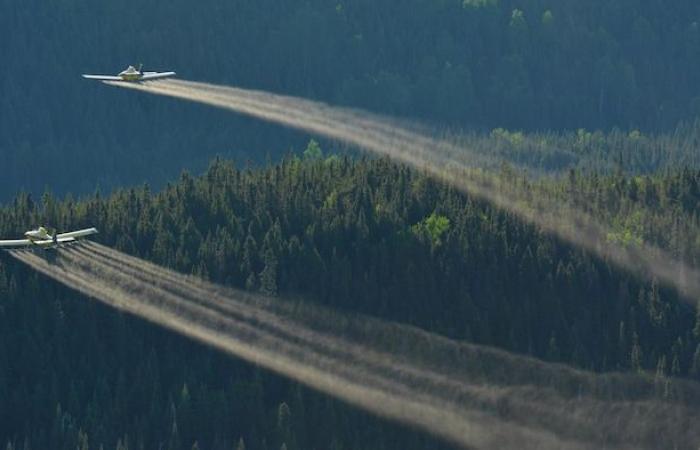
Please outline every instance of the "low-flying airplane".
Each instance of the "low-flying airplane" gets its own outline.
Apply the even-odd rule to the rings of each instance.
[[[97,75],[83,74],[83,78],[104,81],[140,82],[145,81],[161,79],[172,77],[177,74],[174,72],[142,72],[142,65],[139,65],[138,69],[131,65],[116,76],[104,75]]]
[[[41,226],[38,229],[27,231],[24,235],[26,239],[16,240],[0,240],[0,248],[15,248],[30,247],[34,246],[42,248],[54,248],[64,244],[74,242],[81,238],[99,233],[96,228],[91,228],[65,233],[59,234],[55,233],[51,234],[46,227]]]

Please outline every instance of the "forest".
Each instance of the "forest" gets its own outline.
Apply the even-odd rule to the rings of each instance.
[[[668,286],[628,272],[546,234],[511,215],[423,175],[385,160],[324,156],[313,142],[301,158],[292,156],[263,168],[240,168],[228,160],[215,159],[201,177],[186,173],[157,193],[147,186],[119,190],[108,197],[97,193],[78,199],[21,195],[0,211],[0,235],[20,234],[28,223],[50,223],[62,230],[90,224],[99,227],[101,242],[185,273],[290,302],[314,302],[340,311],[357,312],[420,327],[446,336],[595,371],[630,371],[700,380],[700,314]],[[240,449],[451,448],[438,441],[401,426],[384,423],[342,403],[98,305],[30,271],[6,256],[0,267],[0,399],[0,437],[11,448],[99,448]],[[610,200],[592,208],[620,225],[629,214],[641,220],[647,235],[633,227],[619,231],[654,241],[653,229],[664,229],[666,220],[697,228],[700,172],[687,170],[642,177],[573,173],[563,181],[539,181],[553,199],[570,189]],[[518,176],[503,175],[514,183],[523,182]]]
[[[559,1],[539,0],[408,0],[400,5],[388,0],[310,0],[279,3],[271,0],[203,0],[196,9],[186,0],[162,2],[63,0],[0,1],[0,25],[8,36],[0,41],[3,69],[0,73],[0,153],[5,170],[0,180],[0,201],[7,201],[24,189],[40,195],[48,185],[56,193],[91,191],[147,182],[159,188],[185,168],[200,174],[215,154],[261,163],[270,155],[274,160],[291,150],[301,151],[309,137],[198,106],[135,96],[81,79],[80,73],[116,73],[128,65],[143,62],[148,69],[176,70],[181,78],[267,90],[419,120],[488,136],[498,128],[519,132],[608,132],[618,128],[624,135],[639,129],[643,135],[672,135],[681,123],[691,124],[700,110],[700,4],[690,0]]]
[[[211,0],[191,1],[0,0],[0,239],[14,239],[40,224],[62,231],[95,226],[97,243],[224,288],[238,289],[288,311],[321,309],[345,317],[375,320],[593,378],[651,380],[654,410],[639,417],[652,435],[663,424],[653,421],[678,400],[678,386],[700,386],[700,303],[676,282],[700,266],[700,2],[688,0]],[[0,447],[9,450],[453,450],[464,446],[364,410],[303,383],[110,308],[32,269],[4,250],[0,254]],[[290,103],[256,104],[258,115],[220,110],[223,85],[243,93],[228,102],[254,101],[243,94],[277,94],[316,101],[316,122],[343,132],[342,111],[357,119],[352,139],[278,119],[304,110],[277,110],[277,125],[253,118]],[[176,71],[179,80],[167,80],[172,94],[196,83],[207,100],[149,95],[82,79],[81,74],[112,74],[142,62],[146,70]],[[439,151],[421,143],[439,142],[465,151],[439,167],[427,167],[441,156],[418,163],[362,144],[365,131],[386,147],[395,132],[416,138],[413,155]],[[548,214],[525,220],[524,208],[498,208],[447,175],[488,178],[497,195],[519,194],[513,203],[535,198],[548,207]],[[609,248],[625,250],[628,255],[663,255],[661,265],[680,260],[682,269],[666,278],[610,258]],[[571,211],[591,216],[603,231],[595,245],[583,246],[546,222],[576,223]],[[508,417],[510,404],[497,401],[494,414]],[[681,426],[700,416],[668,417]],[[615,394],[636,408],[623,389]],[[609,405],[598,417],[620,412]]]

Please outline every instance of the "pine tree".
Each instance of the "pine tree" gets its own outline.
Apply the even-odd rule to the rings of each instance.
[[[641,347],[639,343],[639,339],[637,334],[635,331],[633,334],[633,342],[632,349],[630,355],[630,364],[632,369],[638,372],[643,372],[643,365],[642,360],[643,356]]]
[[[291,412],[287,404],[283,402],[279,405],[278,409],[277,420],[277,433],[279,441],[286,450],[287,444],[292,442],[291,429]]]
[[[277,273],[278,261],[272,250],[273,249],[267,249],[263,258],[264,268],[259,277],[260,283],[260,292],[265,295],[270,296],[275,296],[277,293]]]
[[[171,413],[171,417],[172,423],[170,436],[168,442],[168,450],[180,450],[181,446],[177,422],[177,413],[175,405],[171,401],[170,409]]]
[[[245,289],[249,291],[253,291],[257,289],[258,283],[257,278],[254,273],[250,273],[245,283]]]
[[[658,395],[665,397],[666,392],[665,388],[666,382],[667,360],[665,355],[661,355],[658,360],[656,370],[655,383]]]
[[[306,149],[304,150],[303,155],[306,160],[319,160],[323,158],[323,153],[320,146],[316,141],[312,139],[309,142]]]
[[[700,379],[700,344],[698,344],[698,345],[694,354],[690,373],[696,377],[696,378]]]
[[[662,301],[659,290],[658,281],[654,278],[650,291],[648,292],[647,303],[646,304],[649,316],[653,324],[658,327],[665,327],[667,324],[668,305]]]
[[[89,450],[89,446],[88,437],[86,433],[81,430],[79,430],[78,437],[78,442],[77,449],[75,450]]]
[[[50,437],[52,444],[58,447],[62,446],[63,436],[63,413],[60,402],[56,407],[56,411],[51,429]]]
[[[559,361],[561,356],[560,357],[560,352],[559,347],[557,343],[556,336],[552,332],[548,345],[547,358],[551,361]]]
[[[292,388],[291,386],[292,391],[289,396],[290,398],[290,410],[295,412],[292,418],[292,423],[291,427],[294,431],[295,442],[296,448],[300,449],[309,448],[307,430],[308,425],[307,423],[308,419],[304,402],[302,395],[302,390],[301,385],[297,383],[293,383]]]
[[[626,355],[628,355],[629,349],[626,329],[625,322],[621,321],[619,326],[618,339],[618,350],[617,357],[620,367],[629,367],[629,361],[627,361]]]
[[[672,348],[671,376],[675,377],[679,377],[681,374],[681,356],[684,347],[682,338],[679,337],[674,344]]]

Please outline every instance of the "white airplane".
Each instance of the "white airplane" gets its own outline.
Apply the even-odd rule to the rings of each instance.
[[[74,242],[81,238],[92,235],[97,234],[98,230],[95,228],[91,228],[60,234],[50,234],[46,227],[38,227],[38,229],[27,231],[24,235],[26,239],[16,240],[0,240],[0,248],[18,248],[34,246],[42,248],[53,248],[66,243]]]
[[[83,74],[82,77],[89,79],[104,81],[106,81],[140,82],[145,81],[161,79],[172,77],[177,74],[174,72],[142,72],[142,65],[139,65],[138,69],[130,65],[129,67],[115,76],[105,75],[97,75]]]

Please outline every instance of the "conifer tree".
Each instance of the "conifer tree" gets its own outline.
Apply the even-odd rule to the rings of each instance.
[[[700,344],[698,344],[698,345],[695,352],[693,357],[692,366],[690,371],[692,375],[693,375],[698,379],[700,379]]]
[[[643,357],[641,348],[639,342],[639,338],[636,332],[633,335],[633,340],[632,347],[630,355],[630,364],[632,369],[640,373],[643,369],[643,363],[642,359]]]
[[[260,283],[260,292],[265,295],[272,296],[276,295],[278,290],[277,285],[277,272],[278,262],[276,257],[271,249],[268,249],[265,253],[263,257],[264,268],[259,277]]]
[[[283,402],[279,405],[277,413],[277,433],[279,437],[279,441],[286,450],[286,443],[291,441],[291,412],[287,404]]]

